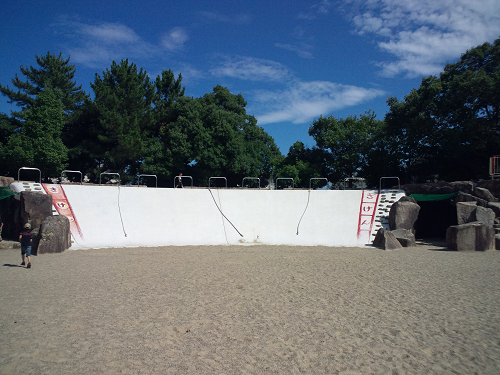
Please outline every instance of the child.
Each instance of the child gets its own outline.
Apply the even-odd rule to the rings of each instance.
[[[31,268],[31,251],[32,235],[30,231],[31,227],[30,223],[26,223],[24,227],[26,229],[20,233],[19,238],[19,242],[21,242],[21,247],[22,261],[21,265],[25,265],[25,255],[26,255],[28,263],[26,268]]]
[[[183,188],[182,177],[182,173],[179,173],[179,176],[177,176],[177,181],[176,188]]]

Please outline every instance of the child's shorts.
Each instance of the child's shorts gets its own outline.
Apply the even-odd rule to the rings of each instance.
[[[31,256],[31,254],[32,246],[30,245],[26,246],[21,246],[21,253],[22,255]]]

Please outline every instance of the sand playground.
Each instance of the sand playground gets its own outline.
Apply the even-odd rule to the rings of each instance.
[[[0,249],[0,374],[382,374],[500,374],[500,252],[454,252],[428,246],[419,246],[391,252],[372,248],[277,246],[231,246],[227,245],[70,250],[65,253],[33,257],[33,269],[21,267],[20,249]]]

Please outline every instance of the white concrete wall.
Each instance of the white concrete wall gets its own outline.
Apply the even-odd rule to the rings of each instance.
[[[62,190],[71,209],[71,216],[75,221],[72,226],[73,244],[72,249],[112,247],[178,245],[268,244],[346,246],[362,246],[371,242],[375,228],[375,221],[370,222],[371,231],[360,235],[363,190],[258,190],[236,189],[180,189],[74,185],[53,185],[53,189]],[[374,199],[371,213],[376,210],[375,204],[378,199]],[[397,197],[404,195],[403,191],[397,191]],[[43,185],[46,191],[51,185]],[[69,212],[60,210],[61,215]],[[227,219],[223,217],[218,206]]]

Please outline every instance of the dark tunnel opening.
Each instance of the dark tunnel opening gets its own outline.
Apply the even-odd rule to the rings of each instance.
[[[457,225],[457,217],[456,206],[451,203],[451,198],[439,201],[418,201],[420,208],[420,210],[417,221],[415,223],[416,239],[433,238],[438,238],[442,239],[446,238],[446,231],[449,226]]]

